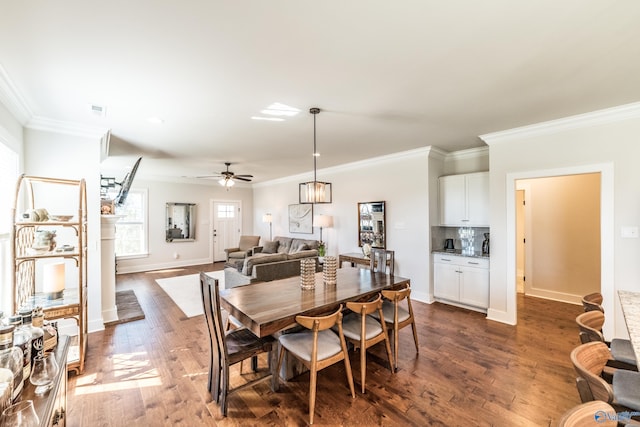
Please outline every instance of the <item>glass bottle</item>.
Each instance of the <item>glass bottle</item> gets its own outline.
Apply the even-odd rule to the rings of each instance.
[[[13,345],[20,348],[23,353],[23,377],[25,384],[30,375],[32,363],[31,360],[31,352],[32,340],[30,332],[22,328],[22,317],[19,315],[9,317],[9,324],[15,326],[13,338]]]
[[[13,336],[15,328],[12,324],[5,326],[0,326],[0,367],[11,370],[13,374],[13,382],[12,401],[15,402],[19,399],[23,388],[23,356],[22,351],[20,348],[13,346]]]
[[[22,317],[23,328],[31,334],[32,343],[31,348],[31,364],[33,367],[33,360],[39,356],[43,356],[44,352],[44,334],[41,327],[37,327],[32,324],[32,317],[35,313],[37,318],[39,317],[42,309],[37,307],[36,309],[23,309],[19,310],[19,313]]]

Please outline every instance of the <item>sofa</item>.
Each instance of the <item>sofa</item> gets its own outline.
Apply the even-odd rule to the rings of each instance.
[[[300,258],[316,258],[316,269],[320,272],[320,266],[318,260],[318,250],[319,242],[315,240],[276,236],[272,241],[265,241],[262,246],[253,247],[252,255],[240,260],[229,260],[225,268],[225,287],[228,288],[251,283],[275,280],[300,275]]]

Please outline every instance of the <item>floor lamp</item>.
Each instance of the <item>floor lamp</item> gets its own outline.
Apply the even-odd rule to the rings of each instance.
[[[268,222],[269,224],[270,235],[269,239],[271,242],[272,238],[272,216],[270,213],[266,213],[268,214],[263,215],[263,222]]]

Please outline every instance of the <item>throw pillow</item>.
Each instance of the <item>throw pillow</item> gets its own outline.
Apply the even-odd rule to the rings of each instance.
[[[300,252],[304,250],[308,250],[309,248],[307,244],[305,243],[301,243],[294,249],[296,250],[292,252]]]
[[[262,253],[274,254],[277,253],[279,242],[277,241],[267,241],[263,243]]]

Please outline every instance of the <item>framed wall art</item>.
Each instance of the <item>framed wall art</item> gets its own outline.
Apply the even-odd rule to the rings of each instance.
[[[289,233],[296,233],[313,234],[313,205],[309,204],[296,204],[292,205],[289,205]]]

